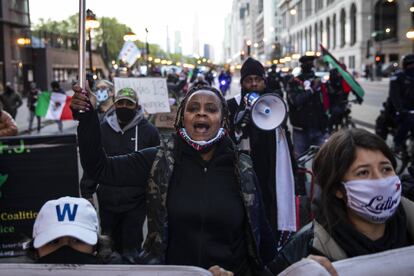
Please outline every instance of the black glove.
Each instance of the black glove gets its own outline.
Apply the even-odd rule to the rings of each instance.
[[[238,113],[235,118],[234,125],[235,123],[236,128],[241,129],[245,127],[250,123],[251,119],[250,111],[249,109],[245,109],[239,112]]]

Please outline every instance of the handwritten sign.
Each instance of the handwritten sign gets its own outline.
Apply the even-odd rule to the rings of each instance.
[[[165,78],[114,78],[115,91],[118,91],[123,88],[128,87],[132,88],[138,93],[139,101],[142,106],[146,112],[150,114],[161,113],[165,113],[170,112],[170,108],[169,104],[167,84]]]
[[[162,128],[173,129],[176,118],[177,112],[177,107],[173,106],[171,108],[171,112],[167,113],[159,113],[155,115],[155,118],[154,123],[157,128]]]
[[[9,257],[23,255],[22,243],[31,239],[33,224],[39,210],[46,201],[64,196],[79,196],[76,135],[63,135],[61,136],[17,137],[0,138],[0,257]]]

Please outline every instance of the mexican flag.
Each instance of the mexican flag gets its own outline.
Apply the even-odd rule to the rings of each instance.
[[[71,97],[61,93],[58,93],[45,91],[40,94],[38,100],[36,104],[35,114],[46,119],[57,120],[73,120],[72,112],[69,107],[71,101]]]
[[[328,63],[334,68],[336,68],[345,81],[349,86],[352,90],[355,96],[357,97],[358,101],[362,102],[365,93],[363,89],[359,84],[347,70],[343,68],[340,62],[325,48],[324,48],[322,44],[320,44],[321,51],[323,56],[323,60]]]

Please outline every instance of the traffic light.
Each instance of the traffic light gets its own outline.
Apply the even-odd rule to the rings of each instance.
[[[377,64],[384,63],[384,56],[382,55],[378,55],[378,53],[375,57],[375,63]]]

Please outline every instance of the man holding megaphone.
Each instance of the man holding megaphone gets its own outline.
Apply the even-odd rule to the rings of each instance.
[[[292,159],[293,149],[289,133],[285,124],[287,111],[286,105],[283,99],[266,87],[265,72],[263,65],[258,61],[249,57],[244,63],[241,69],[241,93],[228,101],[231,138],[238,144],[239,149],[250,154],[253,161],[253,165],[259,181],[267,217],[277,238],[282,230],[291,232],[296,230],[294,195],[294,178],[293,173],[296,165]]]

